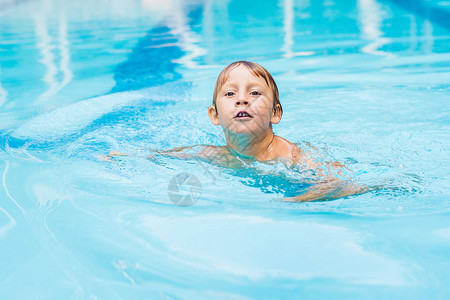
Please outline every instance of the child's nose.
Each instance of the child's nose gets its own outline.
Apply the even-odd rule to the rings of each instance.
[[[236,104],[237,106],[242,104],[244,105],[248,105],[249,103],[245,95],[241,94],[240,94],[237,99],[236,102]]]
[[[250,103],[246,100],[248,99],[244,99],[242,100],[238,100],[236,101],[236,105],[242,105],[240,104],[247,105]]]

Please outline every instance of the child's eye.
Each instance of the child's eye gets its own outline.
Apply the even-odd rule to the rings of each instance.
[[[258,96],[262,94],[258,91],[253,91],[249,93],[251,94],[250,95],[254,96]]]
[[[235,93],[233,92],[226,92],[225,95],[226,96],[231,97],[232,95],[233,97]]]

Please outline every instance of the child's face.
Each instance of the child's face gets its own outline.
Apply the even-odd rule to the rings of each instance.
[[[213,124],[218,125],[220,124],[226,132],[238,134],[249,134],[258,135],[262,134],[268,130],[271,123],[277,124],[281,118],[281,114],[274,114],[273,105],[273,95],[271,90],[267,85],[264,79],[255,76],[244,66],[240,65],[231,71],[228,79],[217,94],[216,103],[217,111],[212,105],[209,109],[209,115]]]

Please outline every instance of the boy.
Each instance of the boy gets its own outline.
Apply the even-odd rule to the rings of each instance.
[[[367,192],[367,188],[355,185],[332,174],[341,175],[341,171],[344,166],[337,162],[318,162],[313,160],[309,154],[287,140],[273,134],[272,125],[280,122],[283,112],[279,97],[278,89],[272,76],[265,68],[258,64],[246,61],[237,61],[228,66],[219,74],[213,94],[213,103],[208,110],[209,118],[214,125],[220,125],[224,131],[227,146],[203,146],[200,152],[196,156],[211,163],[227,167],[238,167],[247,162],[254,160],[265,162],[283,162],[288,168],[299,166],[303,169],[313,170],[318,176],[314,186],[307,189],[305,193],[285,200],[292,201],[306,201],[334,199]],[[156,151],[161,154],[181,158],[193,158],[193,155],[182,152],[192,147],[181,147],[166,151]],[[120,155],[119,153],[113,152],[109,155]]]

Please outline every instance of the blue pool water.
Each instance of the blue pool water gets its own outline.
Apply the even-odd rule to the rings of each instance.
[[[26,1],[0,0],[0,228],[0,299],[349,299],[447,299],[450,295],[450,185],[449,162],[450,1],[357,0],[196,1]],[[220,129],[210,124],[207,114],[216,77],[224,66],[235,60],[254,60],[270,70],[278,84],[284,111],[282,122],[275,126],[275,133],[305,147],[318,147],[326,159],[337,159],[353,170],[352,177],[365,185],[383,185],[390,188],[331,202],[291,203],[279,201],[302,185],[302,175],[278,165],[254,163],[242,170],[228,170],[196,161],[161,157],[150,161],[144,148],[162,149],[199,144],[224,144]],[[201,186],[194,205],[185,207],[172,204],[168,187],[179,174],[194,174]],[[136,155],[105,162],[97,157],[113,150]]]

